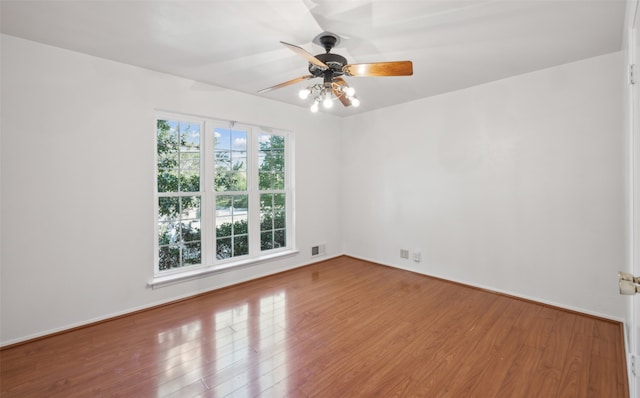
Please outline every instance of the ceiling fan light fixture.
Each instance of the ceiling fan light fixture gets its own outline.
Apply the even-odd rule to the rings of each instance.
[[[314,101],[310,108],[310,111],[313,113],[317,113],[319,108],[319,101],[315,100],[317,101]]]
[[[351,105],[356,108],[360,106],[360,100],[356,97],[352,97],[351,99],[350,97]]]
[[[300,99],[304,100],[308,98],[311,93],[311,89],[310,88],[306,88],[301,90],[300,90],[298,94]]]
[[[351,99],[352,98],[353,98],[356,92],[355,88],[354,88],[350,86],[343,89],[343,90],[346,96]]]
[[[333,104],[333,102],[330,94],[326,94],[328,95],[325,95],[324,100],[322,101],[324,109],[328,109],[332,108]]]

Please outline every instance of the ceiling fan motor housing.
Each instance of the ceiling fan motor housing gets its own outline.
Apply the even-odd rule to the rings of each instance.
[[[346,58],[340,55],[330,53],[331,49],[340,42],[339,36],[330,32],[324,32],[312,39],[314,43],[324,47],[326,53],[314,56],[330,68],[326,70],[311,63],[309,65],[309,72],[315,77],[324,77],[325,81],[336,76],[340,76],[344,74],[342,70],[343,66],[348,64]]]
[[[343,56],[336,54],[328,53],[323,54],[319,54],[314,57],[326,64],[333,73],[334,76],[338,76],[343,75],[344,72],[342,70],[343,66],[347,64],[347,60]],[[310,73],[315,77],[325,76],[325,70],[315,65],[310,63],[308,68]]]

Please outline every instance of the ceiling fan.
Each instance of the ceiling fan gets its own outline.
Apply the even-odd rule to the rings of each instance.
[[[345,107],[352,106],[357,107],[361,103],[355,95],[355,89],[349,86],[342,76],[365,76],[369,77],[390,76],[409,76],[413,74],[412,61],[381,62],[371,63],[349,64],[343,56],[329,52],[333,47],[339,44],[340,38],[335,34],[328,32],[324,32],[314,38],[313,42],[324,47],[326,53],[315,56],[298,46],[281,41],[282,44],[310,62],[307,70],[311,73],[258,91],[259,94],[291,85],[299,82],[318,77],[323,77],[323,83],[310,86],[300,91],[299,95],[302,100],[315,93],[315,100],[311,107],[311,112],[317,112],[320,101],[327,108],[332,107],[332,93]]]

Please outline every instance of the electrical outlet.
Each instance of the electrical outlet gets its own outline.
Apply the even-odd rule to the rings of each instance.
[[[421,260],[421,253],[419,251],[415,251],[413,254],[413,261],[416,262],[420,262]]]
[[[409,251],[406,249],[401,249],[400,252],[400,258],[407,259],[409,258]]]

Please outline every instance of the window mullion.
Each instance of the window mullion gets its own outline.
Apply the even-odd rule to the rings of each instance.
[[[255,256],[259,254],[260,250],[260,207],[258,185],[259,178],[258,173],[258,132],[251,128],[248,150],[248,183],[249,207],[249,239],[250,255]]]
[[[201,148],[201,169],[204,173],[201,173],[201,184],[202,206],[201,211],[204,229],[202,227],[202,242],[203,264],[212,264],[215,260],[215,192],[213,188],[214,182],[214,171],[215,167],[214,156],[214,137],[213,130],[215,126],[210,120],[205,120],[203,131],[205,132],[203,142]]]
[[[285,148],[284,146],[285,161],[284,165],[285,171],[285,183],[284,190],[286,207],[285,210],[285,225],[287,237],[287,247],[296,247],[295,236],[295,227],[294,223],[295,211],[294,204],[295,200],[294,195],[295,191],[294,186],[293,165],[294,159],[294,151],[292,150],[293,142],[293,138],[291,134],[285,133]]]

